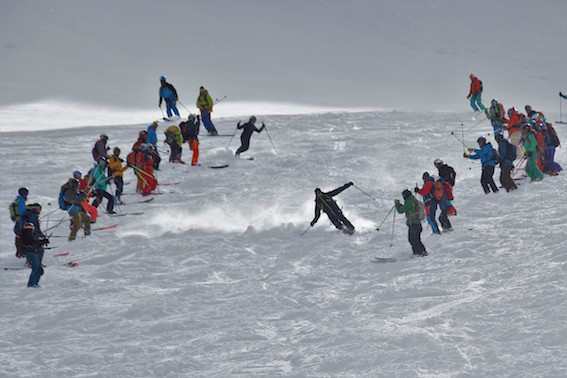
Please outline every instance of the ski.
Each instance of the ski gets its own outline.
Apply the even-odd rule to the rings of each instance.
[[[143,203],[148,203],[154,200],[154,197],[150,197],[152,198],[149,198],[145,200],[138,201],[126,203],[124,203],[120,206],[127,205]]]
[[[72,261],[62,264],[62,266],[71,267],[75,267],[79,266],[79,263],[74,261]]]
[[[206,167],[207,168],[218,169],[225,168],[229,166],[229,164],[216,165],[202,164],[197,164],[196,166]]]
[[[561,124],[567,124],[567,122],[557,121],[556,122],[556,123]]]
[[[61,253],[53,255],[53,257],[64,257],[69,255],[71,253],[69,252],[63,252],[65,253]]]
[[[91,228],[91,231],[93,231],[107,230],[111,229],[116,228],[118,225],[118,223],[108,226],[101,227],[95,228]]]
[[[22,270],[29,269],[31,268],[25,267],[4,267],[3,270]]]
[[[389,257],[374,257],[370,259],[371,262],[378,263],[384,263],[393,262],[397,262],[398,260],[397,258]]]
[[[164,183],[158,183],[158,185],[162,186],[166,186],[177,185],[181,184],[181,182],[168,182]]]

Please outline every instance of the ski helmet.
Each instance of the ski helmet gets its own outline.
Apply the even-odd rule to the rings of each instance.
[[[23,187],[18,189],[18,194],[24,197],[27,197],[29,193],[29,190],[27,188]]]
[[[486,143],[486,138],[482,136],[478,138],[477,141],[479,143],[481,142]]]
[[[503,134],[501,132],[497,132],[496,134],[495,132],[495,139],[498,140],[502,139],[503,138]]]
[[[405,201],[407,199],[411,196],[411,192],[407,189],[405,189],[402,193],[402,195]]]
[[[434,164],[435,166],[440,165],[444,164],[442,163],[444,162],[440,159],[438,158],[434,160]]]
[[[113,150],[113,151],[115,155],[119,155],[121,151],[119,147],[115,147]]]
[[[101,134],[100,137],[100,139],[107,140],[109,139],[108,135],[106,134]]]
[[[256,117],[255,116],[251,116],[250,119],[250,121],[253,121],[251,120],[256,121]]]
[[[78,186],[79,184],[79,180],[76,178],[70,178],[68,181],[68,183],[72,186]]]
[[[81,172],[77,170],[78,171],[74,171],[73,173],[73,177],[75,178],[77,178],[81,177],[82,173]]]
[[[161,76],[160,78],[160,82],[165,82],[166,80],[165,76]]]

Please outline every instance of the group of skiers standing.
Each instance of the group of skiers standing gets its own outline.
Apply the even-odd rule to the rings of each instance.
[[[555,150],[560,144],[559,138],[551,123],[548,123],[543,113],[535,111],[530,104],[524,107],[525,114],[519,112],[513,107],[504,112],[504,106],[496,99],[491,100],[490,107],[486,108],[481,102],[482,82],[472,73],[469,97],[474,111],[484,111],[493,128],[495,141],[498,145],[497,150],[482,136],[477,139],[478,149],[468,148],[468,154],[465,150],[463,157],[481,161],[482,167],[481,184],[485,193],[498,192],[498,187],[495,183],[493,177],[495,167],[499,164],[501,169],[500,182],[507,192],[517,189],[517,185],[513,179],[514,161],[518,159],[518,168],[523,165],[525,174],[533,181],[542,181],[544,173],[554,176],[562,171],[562,167],[554,161]],[[508,139],[504,135],[504,131],[508,131]]]

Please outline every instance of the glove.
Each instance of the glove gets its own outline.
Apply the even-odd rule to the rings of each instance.
[[[313,220],[311,223],[310,221],[310,225],[312,228],[315,224],[315,223]]]
[[[394,202],[395,205],[399,205],[400,203],[400,202],[397,198]]]
[[[241,126],[241,122],[239,121],[237,124],[238,127]]]
[[[469,153],[470,152],[473,152],[474,150],[474,148],[468,148]]]
[[[469,156],[466,152],[464,154],[463,152],[463,157],[466,158],[470,157]]]
[[[419,188],[416,186],[414,189],[414,193],[418,193],[419,192]]]
[[[471,95],[469,93],[469,96],[468,94],[466,98],[469,99],[470,99]]]

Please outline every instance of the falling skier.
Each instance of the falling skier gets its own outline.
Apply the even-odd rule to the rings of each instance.
[[[354,183],[350,182],[330,192],[322,192],[320,188],[315,189],[316,198],[315,201],[315,216],[309,225],[312,227],[316,224],[322,211],[326,213],[330,220],[336,228],[348,234],[352,234],[355,228],[344,215],[333,198],[334,197],[349,187]]]

